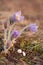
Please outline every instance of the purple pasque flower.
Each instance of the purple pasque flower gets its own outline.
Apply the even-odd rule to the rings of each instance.
[[[11,36],[16,37],[19,35],[19,31],[18,30],[14,30],[11,34]]]
[[[13,21],[22,21],[24,18],[24,16],[21,16],[21,11],[19,11],[15,13],[12,17]]]
[[[33,32],[37,32],[38,28],[38,26],[34,23],[35,24],[30,24],[29,26],[29,30]]]

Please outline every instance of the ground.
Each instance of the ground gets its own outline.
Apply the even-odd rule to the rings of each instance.
[[[35,35],[36,39],[38,42],[43,43],[43,0],[0,0],[0,22],[6,21],[9,17],[12,16],[15,12],[21,10],[23,15],[25,16],[25,23],[22,24],[34,23],[34,22],[37,23],[39,25],[39,32],[36,34],[36,36]],[[11,51],[11,54],[10,53],[8,55],[6,55],[6,58],[5,57],[3,58],[5,60],[5,65],[7,64],[9,64],[9,65],[14,65],[14,64],[16,65],[15,63],[16,63],[16,61],[18,61],[17,63],[20,63],[18,65],[22,65],[23,64],[23,65],[28,65],[28,62],[29,62],[29,65],[43,65],[43,58],[42,58],[43,57],[43,53],[40,55],[41,54],[32,50],[30,51],[30,50],[28,51],[28,49],[27,50],[23,48],[24,50],[26,50],[27,56],[26,57],[22,57],[22,55],[20,55],[20,60],[18,56],[19,54],[16,53],[15,49],[13,52]],[[29,41],[31,41],[34,40],[34,37],[31,38],[31,37],[27,37],[26,40],[25,39],[24,37],[22,37],[25,41],[29,39]],[[22,42],[21,39],[20,40],[19,39],[17,40],[20,43]],[[2,63],[2,65],[4,65],[0,60],[0,65]],[[19,44],[18,45],[15,45],[15,48],[17,46],[17,49]],[[0,25],[0,30],[1,30],[2,26]],[[15,56],[17,54],[17,57]],[[41,55],[42,57],[40,58]],[[11,60],[8,59],[10,58]],[[36,64],[34,64],[35,62]],[[31,48],[31,45],[30,45]],[[30,59],[30,60],[27,60]],[[13,57],[15,57],[13,58]],[[25,59],[27,59],[25,60]],[[33,60],[31,61],[31,60]],[[11,61],[13,61],[11,62]],[[20,27],[19,27],[20,28]],[[19,41],[20,41],[20,42]],[[42,44],[43,45],[43,44]],[[43,47],[43,46],[42,46]],[[27,52],[28,52],[28,53]],[[3,54],[2,54],[3,55]],[[12,57],[11,56],[12,56]],[[10,58],[11,57],[11,58]],[[18,60],[19,60],[19,61]],[[32,63],[32,64],[31,64]]]

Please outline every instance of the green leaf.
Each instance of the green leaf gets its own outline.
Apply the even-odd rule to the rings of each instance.
[[[25,45],[23,41],[20,43],[20,47],[23,48],[24,48]]]
[[[30,41],[29,40],[26,44],[26,48],[29,49],[30,49],[31,45]]]
[[[34,51],[39,51],[41,47],[38,43],[37,45],[36,45],[33,47]]]

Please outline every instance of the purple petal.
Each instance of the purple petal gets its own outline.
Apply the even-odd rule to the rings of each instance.
[[[33,32],[37,32],[37,25],[35,24],[30,24],[29,29]]]
[[[20,16],[21,16],[21,11],[19,11],[15,13],[15,15]]]
[[[24,18],[24,16],[20,16],[20,20],[21,22]]]
[[[14,16],[13,14],[12,19],[13,21],[17,21],[15,14]]]
[[[19,31],[15,30],[14,30],[11,35],[14,37],[17,37],[19,35]]]

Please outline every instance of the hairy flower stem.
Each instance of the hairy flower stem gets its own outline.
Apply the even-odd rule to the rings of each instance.
[[[9,43],[9,47],[11,47],[12,46],[11,41],[11,33],[13,26],[14,28],[15,22],[14,24],[10,26],[10,22],[9,24],[8,22],[7,29],[4,30],[4,42],[5,40],[4,45],[5,43],[4,48],[5,52],[9,51],[6,49],[7,45],[6,47],[7,43]],[[7,33],[7,31],[8,31],[8,32]]]
[[[15,43],[15,40],[23,33],[25,29],[29,27],[29,25],[26,26],[22,29],[20,33],[16,38],[12,40],[10,44],[12,44],[8,47],[10,48],[6,49],[7,52],[13,45],[11,45]],[[13,41],[14,43],[12,43]]]

